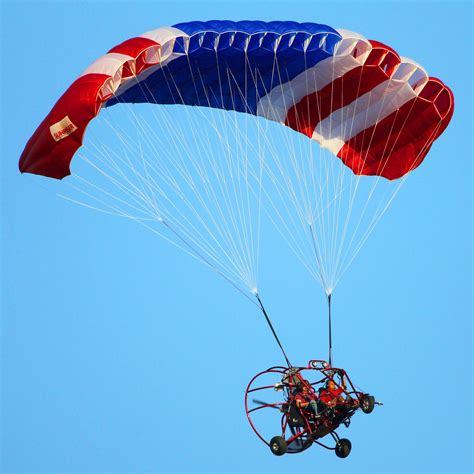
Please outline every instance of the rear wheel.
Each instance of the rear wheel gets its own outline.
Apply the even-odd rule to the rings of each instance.
[[[373,411],[375,404],[375,399],[373,396],[369,395],[364,395],[362,398],[360,405],[363,412],[367,414],[371,413]]]
[[[273,454],[277,456],[280,456],[286,453],[287,449],[287,444],[284,438],[280,436],[275,436],[271,439],[270,444],[270,448]]]
[[[336,445],[335,450],[336,455],[340,458],[345,458],[350,454],[351,450],[351,444],[350,440],[343,438],[338,441]]]

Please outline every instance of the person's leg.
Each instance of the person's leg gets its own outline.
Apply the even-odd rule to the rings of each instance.
[[[313,400],[309,402],[309,406],[315,415],[318,415],[318,406],[316,401],[314,400]]]

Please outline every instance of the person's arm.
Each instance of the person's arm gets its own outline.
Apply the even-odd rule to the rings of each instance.
[[[341,378],[341,386],[343,390],[343,391],[339,396],[337,400],[340,402],[344,402],[345,400],[344,396],[342,395],[345,393],[346,389],[346,383],[344,375],[342,373]]]
[[[301,409],[302,409],[306,408],[309,404],[309,402],[306,402],[300,399],[296,399],[296,406]]]
[[[330,407],[334,407],[336,405],[337,401],[337,397],[330,391],[328,391],[329,400],[326,403],[326,405]]]

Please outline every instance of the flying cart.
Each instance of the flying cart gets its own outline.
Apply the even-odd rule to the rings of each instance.
[[[371,395],[356,389],[345,370],[332,367],[328,362],[321,360],[311,360],[306,367],[289,367],[278,366],[272,367],[254,376],[247,387],[245,395],[245,407],[248,420],[255,433],[270,449],[273,454],[280,456],[286,453],[293,454],[302,452],[314,444],[335,452],[338,457],[344,458],[351,453],[351,443],[348,439],[339,437],[336,431],[341,425],[349,427],[352,417],[359,409],[366,414],[370,414],[376,405],[383,405]],[[310,398],[319,404],[318,414],[297,406],[297,397],[304,386]],[[329,383],[333,383],[337,391],[337,395],[332,402],[326,403],[322,399],[331,399],[327,387]],[[335,443],[332,447],[320,440],[329,435]],[[282,412],[276,429],[275,422],[275,410]],[[272,424],[274,431],[261,431]]]

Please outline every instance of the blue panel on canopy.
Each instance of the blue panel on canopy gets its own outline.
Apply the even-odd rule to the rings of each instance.
[[[272,88],[288,81],[320,61],[334,54],[334,46],[342,39],[338,32],[328,26],[313,23],[244,21],[238,22],[224,21],[182,23],[173,26],[190,36],[187,45],[183,38],[178,38],[174,45],[174,52],[182,55],[174,59],[116,97],[109,100],[107,106],[113,105],[119,102],[134,103],[183,104],[218,108],[256,114],[258,100],[267,94]]]

